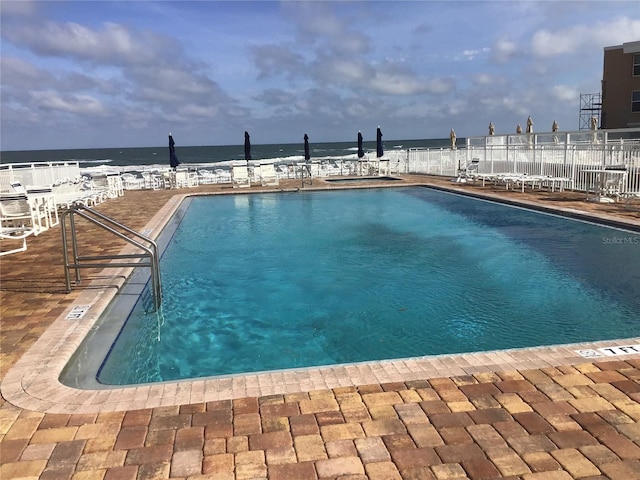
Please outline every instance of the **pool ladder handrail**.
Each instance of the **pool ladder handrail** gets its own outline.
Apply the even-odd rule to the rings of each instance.
[[[87,268],[149,267],[151,271],[151,282],[155,311],[161,308],[162,293],[159,264],[158,246],[155,241],[140,233],[135,231],[92,209],[82,206],[74,206],[64,211],[60,217],[65,275],[67,293],[71,292],[71,285],[70,270],[75,269],[75,283],[80,285],[80,268]],[[124,240],[130,244],[144,251],[144,253],[90,256],[80,256],[78,250],[77,234],[74,215],[79,216]],[[67,226],[66,218],[69,218],[73,256],[73,263],[69,262]],[[119,260],[122,259],[141,259],[137,262],[118,262],[90,263],[104,260]],[[121,230],[137,238],[137,240],[129,237],[117,229]],[[140,261],[148,257],[148,262]],[[148,246],[140,242],[147,242]]]

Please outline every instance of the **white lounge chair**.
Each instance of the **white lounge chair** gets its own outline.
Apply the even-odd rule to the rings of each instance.
[[[43,226],[42,220],[29,202],[26,194],[2,194],[0,197],[0,225],[3,229],[9,229],[10,233],[15,233],[16,229],[31,230],[34,235],[38,235],[42,231],[47,229],[46,222]]]
[[[4,241],[21,241],[21,246],[12,248],[0,251],[0,256],[8,255],[25,251],[27,250],[27,237],[35,234],[35,229],[28,227],[10,227],[0,226],[0,239]]]
[[[37,212],[37,216],[40,220],[44,219],[48,228],[58,225],[59,221],[58,213],[53,192],[53,188],[49,186],[43,187],[31,187],[27,188],[27,197],[32,208]]]
[[[163,184],[162,177],[158,174],[151,172],[143,172],[141,173],[145,188],[155,190],[163,188]]]
[[[259,174],[260,181],[262,186],[275,186],[279,185],[279,179],[273,163],[268,163],[266,164],[261,164]]]
[[[217,183],[217,178],[215,174],[206,169],[198,169],[197,171],[198,179],[198,183],[201,184],[213,184]]]
[[[233,188],[242,188],[251,186],[251,182],[247,166],[233,166],[231,171]]]
[[[616,194],[618,200],[623,201],[626,209],[630,208],[633,202],[638,202],[640,205],[640,191],[627,191],[625,192],[620,192]]]
[[[285,178],[285,179],[289,178],[289,167],[285,164],[279,164],[277,168],[276,172],[279,178]]]
[[[230,183],[232,180],[230,171],[226,169],[216,168],[218,169],[213,170],[217,180],[217,183]]]
[[[187,170],[177,170],[175,173],[175,188],[183,188],[198,187],[198,176],[196,172],[190,172]]]
[[[88,207],[95,205],[106,199],[107,195],[106,191],[92,191],[89,187],[85,187],[82,183],[65,182],[54,186],[52,191],[55,203],[57,208],[67,209],[77,205]]]
[[[479,166],[480,160],[477,158],[473,158],[470,164],[465,167],[465,170],[459,173],[459,179],[458,177],[459,182],[464,183],[468,182],[470,180],[475,183],[477,176],[479,172]]]
[[[14,193],[20,195],[26,195],[28,203],[31,209],[33,217],[37,221],[39,232],[59,224],[57,211],[52,191],[52,187],[48,186],[38,187],[30,187],[26,188],[18,181],[11,181],[10,186]]]
[[[144,188],[144,179],[136,176],[136,175],[129,173],[121,173],[121,178],[123,185],[123,190],[138,190]]]

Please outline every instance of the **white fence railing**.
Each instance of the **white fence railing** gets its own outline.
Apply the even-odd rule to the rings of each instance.
[[[551,133],[476,137],[467,138],[465,147],[457,149],[446,148],[432,149],[409,149],[405,161],[400,160],[396,165],[392,162],[392,172],[429,174],[454,177],[475,159],[478,164],[478,174],[499,174],[504,173],[534,175],[567,178],[573,189],[582,191],[588,189],[591,181],[589,174],[583,170],[623,165],[627,172],[621,192],[640,192],[640,129],[627,129],[613,131],[604,130],[584,132]]]
[[[49,162],[45,163],[28,163],[0,164],[0,192],[6,192],[11,191],[10,183],[14,182],[18,182],[25,187],[36,186],[51,186],[69,181],[77,181],[81,176],[78,162]]]

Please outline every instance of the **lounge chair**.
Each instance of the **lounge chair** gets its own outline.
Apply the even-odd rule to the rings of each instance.
[[[273,163],[269,163],[265,164],[260,165],[259,175],[260,181],[262,186],[275,186],[279,185],[279,179]]]
[[[248,166],[233,166],[231,174],[232,176],[232,182],[233,188],[242,188],[251,186],[251,181],[249,175]]]
[[[155,190],[163,188],[163,184],[162,177],[158,174],[151,172],[142,172],[141,175],[144,182],[145,188]]]
[[[38,187],[30,187],[26,188],[18,181],[11,181],[10,186],[14,193],[20,195],[26,195],[28,203],[31,209],[33,217],[37,220],[40,232],[59,223],[57,211],[52,191],[52,187],[48,186]]]
[[[466,183],[471,180],[475,183],[478,173],[480,160],[477,158],[473,158],[470,164],[467,165],[464,170],[460,169],[458,173],[458,177],[456,180],[457,183]]]
[[[35,234],[35,229],[31,227],[10,227],[0,226],[0,238],[4,241],[12,241],[21,240],[21,246],[6,250],[0,251],[0,256],[8,255],[25,251],[27,250],[27,237]]]
[[[77,205],[89,207],[107,199],[107,192],[94,190],[80,182],[64,182],[54,186],[52,191],[55,203],[57,208],[67,209]]]
[[[229,170],[225,169],[218,168],[214,170],[214,171],[217,181],[217,183],[229,183],[232,181],[231,177],[231,173]]]
[[[42,219],[29,201],[26,194],[4,194],[0,195],[0,225],[3,230],[8,229],[9,233],[15,233],[16,229],[31,230],[34,235],[37,235],[48,228],[47,225],[42,223]]]
[[[40,221],[44,219],[48,228],[55,226],[59,224],[59,219],[52,186],[45,186],[43,187],[28,187],[26,190],[28,200]]]
[[[213,184],[217,183],[217,178],[215,174],[206,169],[198,169],[197,171],[198,179],[198,183],[201,184]]]
[[[144,188],[144,179],[133,174],[129,173],[124,173],[120,176],[122,181],[124,190],[138,190]]]
[[[630,208],[633,202],[638,202],[640,205],[640,191],[627,191],[625,192],[620,192],[616,193],[616,196],[619,201],[623,201],[625,205],[625,209]]]
[[[285,164],[281,164],[277,166],[276,172],[277,174],[279,179],[282,178],[286,179],[289,178],[289,167]]]

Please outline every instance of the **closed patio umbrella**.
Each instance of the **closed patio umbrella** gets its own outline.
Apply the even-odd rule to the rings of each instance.
[[[175,151],[175,143],[174,141],[171,133],[169,133],[169,152],[170,166],[173,170],[174,169],[181,163],[178,158]]]
[[[310,159],[309,140],[309,138],[307,134],[305,132],[304,139],[304,153],[305,161],[309,161]]]
[[[364,156],[363,143],[363,137],[360,131],[358,132],[357,143],[357,154],[358,158],[363,158]]]
[[[383,153],[382,134],[380,127],[378,125],[377,130],[377,156],[378,158],[383,156],[384,152]]]
[[[252,158],[251,157],[251,146],[249,133],[246,130],[244,133],[244,151],[245,161],[249,162]]]

